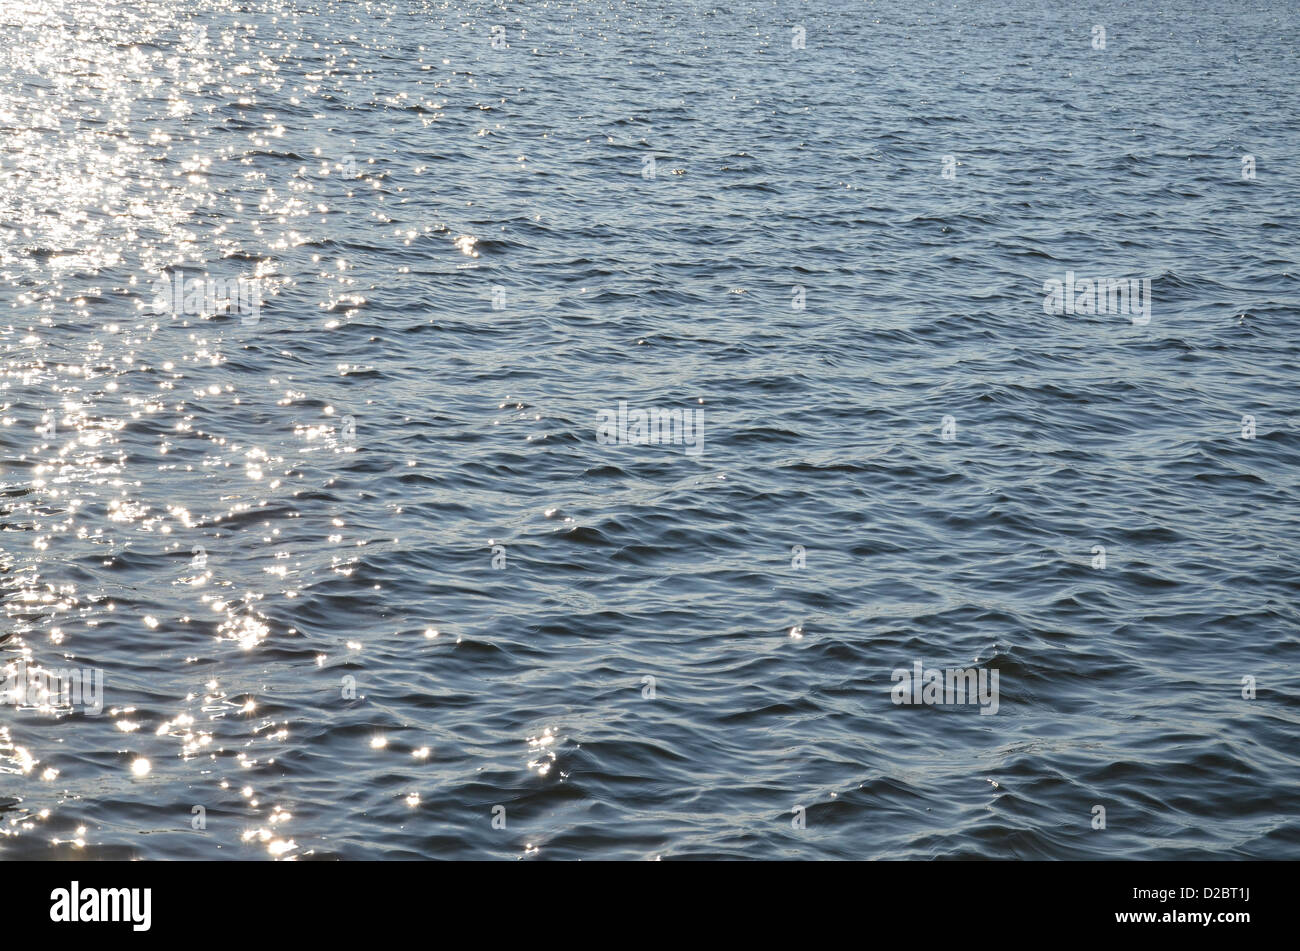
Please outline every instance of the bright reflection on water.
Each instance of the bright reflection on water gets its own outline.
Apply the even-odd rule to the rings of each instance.
[[[236,838],[199,827],[192,806],[249,828],[238,837],[281,859],[299,851],[286,829],[291,814],[280,802],[222,795],[236,777],[282,775],[275,758],[288,747],[287,705],[272,701],[259,710],[267,661],[292,664],[300,649],[281,645],[278,656],[253,659],[270,638],[303,638],[286,615],[267,614],[266,603],[286,604],[319,574],[347,576],[368,539],[328,533],[338,543],[322,551],[324,510],[298,501],[342,447],[337,422],[294,378],[249,353],[265,343],[226,310],[171,314],[153,306],[154,282],[177,269],[258,280],[268,306],[296,285],[280,269],[289,254],[294,272],[326,291],[319,300],[337,330],[358,302],[344,251],[319,255],[326,218],[350,192],[320,144],[286,143],[287,121],[344,81],[330,76],[343,51],[289,56],[284,34],[264,15],[241,17],[237,4],[202,16],[183,3],[20,2],[0,10],[7,40],[0,52],[0,121],[7,130],[0,158],[0,216],[8,225],[0,251],[10,322],[3,335],[7,521],[5,590],[9,622],[5,674],[49,675],[75,664],[105,669],[114,706],[97,718],[32,693],[1,737],[0,768],[33,780],[0,819],[8,836],[36,833],[47,843],[96,844],[100,822],[139,796],[140,783],[171,805],[168,791],[193,790],[159,814],[156,827],[201,833],[162,848],[183,855],[210,855]],[[11,730],[35,741],[36,749],[11,740]],[[124,846],[105,842],[105,856],[118,855]],[[338,364],[340,380],[360,367]]]

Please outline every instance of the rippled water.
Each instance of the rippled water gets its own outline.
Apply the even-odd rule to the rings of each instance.
[[[103,708],[23,691],[0,709],[0,857],[14,858],[1296,857],[1298,850],[1297,376],[1300,20],[1291,4],[1113,4],[1083,15],[1036,3],[569,3],[5,0],[0,58],[0,426],[5,677],[67,669],[102,674]],[[893,703],[893,672],[916,664],[999,672],[999,709]],[[1150,323],[1112,314],[1046,313],[1043,282],[1076,276],[1151,280]],[[702,444],[609,445],[596,427],[623,400],[630,409],[697,410]],[[154,301],[161,274],[254,282],[261,309]]]

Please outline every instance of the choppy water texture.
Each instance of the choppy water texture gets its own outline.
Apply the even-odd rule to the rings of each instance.
[[[1298,96],[1299,19],[1292,4],[1114,4],[1083,15],[1036,3],[567,3],[5,0],[0,48],[0,432],[6,668],[102,670],[103,714],[52,702],[0,706],[0,856],[67,858],[1294,857],[1300,852],[1297,639]],[[1000,710],[893,704],[891,672],[915,663],[999,670]],[[153,282],[172,271],[259,280],[267,300],[256,322],[232,313],[156,313]],[[1153,317],[1045,314],[1042,282],[1078,276],[1152,279]],[[704,410],[704,450],[599,443],[597,415],[618,405]]]

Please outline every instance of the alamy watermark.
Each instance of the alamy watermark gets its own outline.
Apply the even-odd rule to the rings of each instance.
[[[687,409],[664,409],[653,407],[646,409],[629,409],[626,401],[619,401],[617,409],[602,409],[598,411],[597,440],[600,445],[683,445],[687,455],[698,456],[702,454],[704,442],[703,425],[703,409],[698,407]]]
[[[11,703],[19,707],[32,708],[54,707],[80,710],[87,715],[99,715],[104,708],[103,671],[97,668],[61,669],[29,668],[25,660],[20,659],[10,668],[0,688],[0,703]]]
[[[891,698],[894,704],[941,705],[980,704],[980,715],[995,715],[999,708],[999,670],[986,668],[923,668],[922,661],[916,660],[911,670],[896,667],[890,678],[896,683],[891,690]]]
[[[1076,278],[1075,271],[1067,271],[1064,281],[1054,278],[1043,281],[1043,312],[1052,316],[1084,314],[1116,315],[1129,316],[1135,326],[1145,326],[1151,320],[1151,280],[1147,278]]]
[[[223,311],[240,314],[242,324],[251,325],[259,321],[262,306],[264,302],[260,279],[246,277],[214,278],[205,274],[187,277],[182,269],[169,274],[163,274],[153,284],[154,293],[152,303],[154,312],[200,316],[213,315]]]
[[[58,923],[74,923],[85,922],[104,923],[121,922],[130,923],[134,932],[150,931],[152,892],[151,888],[81,888],[79,881],[73,880],[68,888],[57,888],[50,892],[51,907],[49,913],[50,921]]]

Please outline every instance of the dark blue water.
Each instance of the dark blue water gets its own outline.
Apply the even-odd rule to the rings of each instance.
[[[1298,364],[1300,360],[1300,20],[1292,3],[1103,4],[1085,15],[1044,3],[571,3],[9,0],[0,11],[0,441],[5,677],[69,669],[102,675],[102,706],[21,691],[0,708],[0,858],[1294,858],[1300,851]],[[894,704],[893,670],[997,671],[997,713],[969,704]],[[1044,286],[1075,279],[1149,282],[1148,313],[1047,312]],[[630,410],[690,411],[702,443],[609,444],[596,427],[623,400]],[[160,276],[250,283],[264,302],[253,308],[153,300]]]

